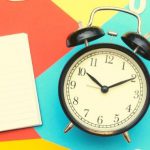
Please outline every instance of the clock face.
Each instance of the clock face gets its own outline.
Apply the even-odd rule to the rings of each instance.
[[[93,47],[86,51],[82,52],[78,54],[69,62],[64,70],[60,83],[60,91],[61,102],[64,109],[67,115],[75,125],[91,133],[103,135],[110,135],[123,132],[130,128],[138,122],[146,111],[148,104],[148,92],[147,75],[147,71],[144,67],[140,60],[132,53],[128,50],[120,46],[108,45],[99,46]]]

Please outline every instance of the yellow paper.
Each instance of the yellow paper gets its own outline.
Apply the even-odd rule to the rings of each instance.
[[[33,150],[31,149],[35,150],[33,149],[38,150],[67,150],[67,148],[62,147],[52,143],[44,140],[42,139],[37,139],[33,140],[26,140],[16,141],[4,142],[0,142],[0,149],[3,150]]]
[[[64,11],[76,21],[78,22],[82,21],[83,26],[86,26],[88,23],[88,19],[89,21],[90,14],[93,9],[97,7],[108,6],[119,7],[124,8],[129,2],[129,0],[51,0]],[[93,24],[97,26],[101,26],[102,25],[114,16],[117,12],[111,11],[104,11],[102,12],[98,12],[95,17],[94,19],[94,23]]]

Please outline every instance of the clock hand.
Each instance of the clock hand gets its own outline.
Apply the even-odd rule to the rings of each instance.
[[[97,81],[93,76],[88,73],[86,73],[91,80],[96,83],[96,84],[102,88],[103,87],[100,82]]]
[[[96,83],[100,88],[102,93],[107,93],[109,91],[109,87],[108,86],[104,86],[91,75],[88,73],[86,73],[92,81]]]
[[[121,81],[110,86],[107,87],[110,88],[111,88],[125,83],[134,79],[136,78],[134,77],[135,78],[126,79],[128,80]]]
[[[101,88],[91,85],[88,84],[85,86],[90,87],[95,89],[99,89]]]

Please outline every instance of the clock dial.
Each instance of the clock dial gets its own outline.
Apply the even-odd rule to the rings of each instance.
[[[63,88],[63,92],[64,96],[63,103],[67,112],[75,123],[83,129],[90,132],[98,134],[107,135],[116,133],[134,124],[137,119],[141,115],[146,102],[147,96],[147,85],[145,76],[142,69],[138,63],[132,57],[125,53],[117,49],[107,47],[109,48],[98,48],[87,52],[79,56],[71,65],[67,71],[64,80]]]

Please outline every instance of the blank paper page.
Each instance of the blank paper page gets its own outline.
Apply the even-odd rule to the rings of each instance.
[[[35,80],[34,77],[32,64],[27,34],[23,33],[19,33],[21,34],[16,34],[5,36],[0,37],[0,131],[10,130],[15,129],[28,127],[40,125],[41,124],[41,120],[39,108],[38,100],[36,92]]]

